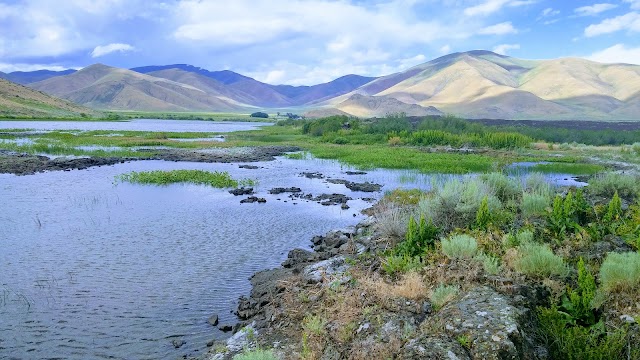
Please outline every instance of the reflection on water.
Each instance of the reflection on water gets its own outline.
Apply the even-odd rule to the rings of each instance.
[[[187,120],[135,119],[137,120],[112,122],[108,121],[0,121],[0,129],[24,129],[47,130],[83,130],[87,131],[96,130],[135,131],[176,132],[227,132],[253,130],[263,126],[268,126],[272,124],[266,123],[234,122]]]
[[[406,171],[375,170],[359,175],[347,175],[349,168],[328,160],[293,160],[282,158],[271,162],[254,163],[259,169],[239,168],[238,164],[181,163],[158,161],[140,161],[78,171],[42,173],[28,176],[0,175],[0,265],[0,358],[46,358],[85,359],[89,358],[150,359],[173,358],[202,351],[207,341],[225,336],[205,322],[211,314],[220,314],[221,323],[234,323],[232,313],[238,296],[250,292],[249,276],[256,271],[280,265],[290,248],[308,247],[311,236],[353,224],[361,219],[360,210],[370,205],[360,197],[381,197],[384,191],[399,187],[428,189],[437,177]],[[230,172],[234,178],[256,179],[258,196],[267,198],[267,204],[239,204],[240,199],[223,190],[201,186],[177,184],[163,187],[113,183],[115,176],[127,171],[198,169]],[[267,193],[270,188],[298,186],[307,194],[342,193],[354,198],[348,210]],[[369,181],[384,184],[382,193],[353,193],[343,185],[327,183],[325,178],[339,178],[360,182]],[[309,179],[299,174],[310,171],[322,173],[325,179]],[[177,337],[184,339],[187,344],[176,351],[170,342]]]

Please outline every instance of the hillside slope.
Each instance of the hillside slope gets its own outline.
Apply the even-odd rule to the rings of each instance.
[[[58,98],[53,97],[46,94],[18,84],[0,78],[0,118],[68,118],[91,117],[101,116],[102,114],[95,111]]]
[[[51,78],[37,83],[30,84],[31,87],[95,109],[158,111],[234,111],[246,109],[247,105],[214,94],[210,94],[191,85],[139,73],[129,70],[111,67],[100,64],[96,64],[69,75]]]

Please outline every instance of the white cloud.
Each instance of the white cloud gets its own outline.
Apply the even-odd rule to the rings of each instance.
[[[498,53],[496,54],[506,55],[506,53],[510,50],[515,50],[520,49],[520,45],[518,44],[501,44],[493,48],[493,52]]]
[[[62,71],[70,68],[55,64],[39,64],[11,63],[0,63],[0,71],[7,73],[18,71],[22,71],[27,72],[39,70]]]
[[[629,3],[631,8],[634,9],[640,9],[640,0],[624,0],[625,3]]]
[[[420,54],[413,57],[407,58],[402,59],[398,60],[399,66],[402,69],[404,69],[412,67],[423,63],[427,61],[426,55]]]
[[[101,57],[114,52],[121,52],[132,51],[136,49],[129,44],[119,43],[112,43],[107,45],[100,45],[95,47],[91,54],[93,58]]]
[[[636,32],[640,31],[640,13],[635,12],[631,12],[614,18],[604,19],[601,23],[589,25],[584,31],[584,35],[587,37],[592,37],[604,34],[614,33],[618,31],[625,30]]]
[[[612,9],[613,9],[619,6],[614,4],[608,3],[600,3],[587,6],[577,7],[574,11],[578,16],[593,16]]]
[[[550,17],[555,16],[560,14],[560,11],[552,8],[547,8],[543,10],[540,16],[540,18],[546,17]]]
[[[469,17],[476,16],[485,16],[490,15],[501,10],[504,6],[514,7],[533,4],[537,2],[536,0],[483,0],[481,3],[464,9],[464,14]]]
[[[640,47],[632,48],[628,48],[623,44],[617,44],[615,45],[600,51],[594,53],[586,57],[588,59],[594,61],[605,63],[621,63],[640,64]]]
[[[442,54],[448,54],[450,53],[452,48],[451,47],[449,44],[447,44],[443,46],[439,49],[439,52]]]
[[[484,35],[499,35],[514,34],[518,32],[513,26],[511,22],[504,22],[490,26],[480,29],[478,33]]]

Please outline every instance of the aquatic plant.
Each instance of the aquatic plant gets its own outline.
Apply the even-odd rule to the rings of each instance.
[[[166,185],[176,183],[190,183],[207,185],[218,188],[236,187],[241,184],[246,185],[251,185],[252,181],[247,179],[240,182],[231,178],[228,172],[211,172],[200,170],[175,170],[167,171],[155,170],[157,171],[137,172],[132,172],[116,176],[116,181],[144,184]]]

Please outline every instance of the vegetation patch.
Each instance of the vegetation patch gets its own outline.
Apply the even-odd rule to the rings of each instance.
[[[157,171],[139,172],[131,172],[126,174],[122,174],[116,177],[116,181],[143,184],[166,185],[177,183],[187,183],[207,185],[218,188],[238,187],[239,185],[246,186],[252,185],[253,181],[248,179],[239,181],[235,180],[226,172],[212,172],[200,170],[177,170],[167,171],[155,170]]]

